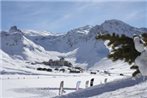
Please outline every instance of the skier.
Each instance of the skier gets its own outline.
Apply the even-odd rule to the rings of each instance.
[[[142,54],[135,59],[135,63],[138,67],[140,72],[143,76],[147,76],[147,47],[144,46],[144,42],[145,43],[140,36],[136,35],[132,38],[134,38],[134,42],[135,48],[137,51],[141,53]]]
[[[93,77],[90,81],[90,86],[93,86],[94,80],[94,79]]]

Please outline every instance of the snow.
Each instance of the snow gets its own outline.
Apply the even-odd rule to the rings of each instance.
[[[21,74],[15,75],[1,75],[1,79],[0,84],[2,84],[2,89],[0,90],[2,98],[50,98],[54,97],[65,98],[88,98],[86,97],[93,98],[124,98],[128,97],[133,98],[141,98],[139,97],[146,98],[147,96],[147,77],[142,77],[138,78],[135,80],[129,76],[125,76],[113,75],[109,76],[105,74],[98,73],[97,75],[93,75],[86,73],[77,74],[55,73],[49,73],[51,74],[37,75],[19,75]],[[64,80],[64,87],[65,93],[61,96],[57,95],[59,94],[59,90],[60,82]],[[86,81],[91,79],[94,78],[94,86],[92,87],[85,88],[85,85]],[[81,81],[80,88],[77,92],[76,90],[76,85],[78,81]],[[106,83],[105,81],[106,77],[108,81]]]
[[[143,32],[143,30],[141,29],[130,26],[127,24],[121,21],[117,20],[108,20],[110,21],[106,21],[100,25],[94,26],[87,26],[81,27],[68,31],[66,34],[57,36],[56,35],[48,36],[26,36],[27,38],[36,44],[41,46],[42,47],[47,51],[54,51],[62,53],[67,53],[72,51],[76,49],[78,49],[76,53],[74,54],[75,56],[75,63],[81,63],[79,64],[86,63],[88,68],[92,66],[103,58],[106,57],[109,51],[106,49],[104,44],[103,41],[101,41],[95,40],[95,37],[98,33],[103,32],[113,33],[114,32],[118,34],[125,34],[130,36],[134,34],[134,33],[137,34]]]
[[[66,93],[64,93],[64,95],[75,91],[76,89],[76,85],[77,81],[81,81],[80,88],[84,89],[85,87],[85,82],[90,79],[92,78],[96,79],[94,81],[94,85],[95,85],[99,84],[104,83],[104,79],[107,78],[108,80],[108,82],[117,79],[124,78],[121,76],[114,76],[113,78],[109,76],[105,75],[97,74],[99,75],[91,75],[87,73],[76,74],[56,73],[50,73],[50,76],[49,74],[43,75],[7,75],[3,75],[1,79],[2,79],[2,96],[7,98],[11,97],[12,98],[36,98],[34,97],[40,98],[38,97],[44,98],[56,96],[58,96],[60,83],[62,81],[64,81],[64,89]]]
[[[58,59],[59,56],[63,56],[67,59],[72,61],[75,65],[77,65],[89,68],[91,67],[106,57],[109,52],[110,49],[106,49],[106,44],[105,46],[103,41],[101,41],[95,40],[95,37],[98,33],[106,31],[110,33],[115,32],[119,34],[124,34],[128,35],[145,31],[147,29],[141,29],[130,26],[127,24],[121,21],[117,20],[110,20],[106,21],[100,25],[93,26],[89,26],[89,25],[81,27],[71,30],[65,34],[56,36],[58,35],[56,33],[46,32],[40,32],[32,30],[20,30],[15,26],[11,27],[9,31],[11,32],[2,32],[0,33],[1,37],[1,46],[2,51],[3,51],[11,56],[11,57],[24,60],[28,59],[31,61],[38,61],[50,59]],[[41,58],[42,59],[37,59],[37,58]],[[56,53],[56,54],[53,53],[57,52]],[[55,55],[54,56],[54,57],[51,56]]]
[[[135,59],[135,63],[139,68],[140,71],[143,76],[147,76],[147,48],[145,47],[144,47],[143,43],[139,43],[141,42],[141,38],[137,37],[134,37],[135,49],[142,54]]]
[[[112,75],[118,75],[123,74],[127,76],[131,76],[131,75],[133,71],[134,70],[130,70],[130,65],[129,65],[126,63],[122,61],[118,61],[114,62],[111,60],[107,58],[103,58],[100,62],[97,63],[92,67],[88,69],[91,70],[106,71],[108,72]],[[121,69],[121,73],[120,71]]]
[[[91,98],[146,98],[147,96],[147,89],[146,84],[147,86],[147,81],[143,81],[145,82],[142,82],[139,84],[134,85],[134,86],[122,88],[123,89],[119,89],[115,91],[109,92],[107,92],[98,96],[90,97]]]
[[[141,41],[139,37],[135,37],[134,40],[135,48],[139,53],[140,51],[140,53],[144,51],[144,47],[143,43],[140,43],[140,41]]]
[[[127,96],[131,96],[133,98],[138,97],[136,96],[142,97],[140,96],[144,96],[144,98],[146,98],[147,96],[147,84],[146,86],[147,81],[142,79],[142,77],[139,78],[135,80],[132,80],[132,78],[128,78],[115,81],[107,83],[100,85],[99,85],[85,89],[65,95],[58,97],[56,98],[89,98],[87,97],[92,98],[109,98],[107,97],[112,98],[126,98]],[[137,88],[138,87],[139,89],[134,90],[134,88]],[[129,94],[128,92],[132,92],[131,91],[133,92]],[[129,87],[129,91],[128,89]],[[141,84],[142,83],[144,84]],[[142,91],[139,91],[140,90]]]
[[[102,24],[101,25],[104,30],[105,31],[113,33],[115,32],[116,33],[123,34],[127,35],[132,36],[133,32],[135,34],[139,34],[139,30],[136,29],[138,28],[135,28],[119,20],[113,19],[111,20],[107,20]]]
[[[24,34],[27,36],[51,36],[56,35],[54,33],[46,31],[40,31],[40,32],[33,30],[23,30]]]
[[[1,43],[0,54],[1,54],[0,61],[0,73],[1,71],[0,80],[1,88],[0,92],[2,93],[0,97],[5,98],[46,98],[58,96],[60,82],[63,81],[65,82],[65,91],[64,96],[69,98],[83,96],[87,97],[100,98],[102,97],[107,98],[115,96],[115,97],[120,98],[125,97],[123,98],[130,97],[134,98],[141,97],[146,97],[146,92],[147,86],[142,86],[146,84],[146,80],[142,82],[142,79],[133,80],[130,78],[133,71],[129,69],[130,66],[126,63],[121,61],[113,62],[106,58],[107,54],[111,51],[111,48],[106,46],[106,42],[95,40],[95,36],[99,33],[105,31],[110,33],[115,32],[119,34],[126,34],[130,36],[134,33],[139,33],[147,30],[145,29],[141,29],[130,26],[120,21],[116,20],[109,20],[100,25],[92,26],[86,26],[78,28],[71,30],[65,34],[61,35],[55,34],[50,33],[52,32],[41,32],[30,30],[20,30],[14,26],[7,32],[0,32]],[[31,63],[46,61],[50,59],[56,60],[60,58],[60,57],[64,57],[66,61],[70,61],[74,66],[80,66],[85,69],[88,68],[88,70],[83,73],[77,74],[70,74],[67,72],[64,73],[55,71],[51,72],[38,71],[35,69],[39,67],[50,68],[50,67],[42,64],[38,64],[34,65]],[[94,87],[90,87],[85,89],[85,82],[90,79],[94,78]],[[146,61],[146,52],[139,56],[138,59]],[[75,91],[77,81],[81,81],[80,88],[76,93]],[[140,70],[147,68],[143,66],[139,66]],[[94,71],[96,75],[89,74]],[[130,93],[134,88],[135,92]],[[139,61],[135,61],[140,65],[141,65]],[[145,70],[141,73],[146,74]]]

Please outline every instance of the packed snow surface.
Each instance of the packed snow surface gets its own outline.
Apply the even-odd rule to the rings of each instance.
[[[128,78],[115,81],[99,85],[85,89],[65,95],[58,97],[56,98],[89,98],[87,97],[92,98],[109,98],[107,97],[112,98],[124,98],[128,97],[135,98],[146,98],[147,96],[147,79],[143,79],[143,77],[141,77],[135,80],[131,79],[133,78]]]

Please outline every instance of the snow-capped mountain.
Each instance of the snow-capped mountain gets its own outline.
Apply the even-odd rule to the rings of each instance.
[[[44,53],[45,53],[45,51],[41,46],[37,45],[33,42],[25,37],[22,32],[23,31],[21,31],[16,28],[12,27],[13,28],[10,28],[9,32],[2,32],[0,36],[1,36],[1,49],[6,53],[13,57],[14,56],[18,56],[22,58],[23,59],[27,59],[28,57],[33,58],[31,54],[36,52],[37,54],[37,55],[41,53],[41,52]],[[30,52],[30,55],[26,55],[25,56],[26,52]]]
[[[38,32],[30,30],[23,30],[25,31],[20,30],[15,26],[11,27],[9,31],[7,32],[3,31],[0,33],[1,39],[1,50],[10,56],[11,58],[16,59],[27,60],[31,62],[39,61],[48,60],[51,58],[56,59],[61,56],[70,61],[74,64],[77,65],[83,65],[88,67],[88,68],[96,64],[104,58],[106,57],[109,51],[106,48],[103,41],[96,40],[95,37],[98,33],[112,33],[114,32],[120,34],[125,34],[131,36],[135,33],[138,34],[143,32],[147,32],[147,28],[136,28],[129,25],[121,21],[117,20],[108,20],[106,21],[100,25],[92,26],[87,25],[87,26],[82,27],[70,30],[65,34],[59,35],[52,33],[42,32]]]
[[[25,32],[25,35],[30,36],[43,36],[56,35],[50,32],[45,31],[41,32],[40,32],[33,30],[25,30],[22,32]]]
[[[119,20],[114,19],[112,20],[107,20],[103,23],[101,25],[97,25],[93,27],[90,31],[91,33],[89,34],[94,33],[100,33],[98,32],[105,33],[111,33],[124,34],[130,36],[132,36],[132,34],[139,34],[147,31],[146,28],[138,28],[131,26],[126,23],[123,22]]]
[[[30,63],[36,62],[40,62],[49,60],[47,59],[49,58],[53,59],[57,59],[57,57],[58,53],[53,52],[49,52],[45,50],[44,49],[44,48],[36,44],[27,38],[25,37],[24,33],[15,26],[14,26],[10,28],[9,32],[4,32],[3,30],[0,34],[1,40],[1,47],[0,51],[2,64],[1,65],[0,70],[4,71],[8,71],[9,73],[14,71],[19,73],[19,71],[20,69],[22,73],[25,70],[26,72],[30,72],[26,70],[33,69],[36,67],[31,65],[33,64]]]
[[[89,25],[71,30],[69,31],[64,35],[56,36],[50,35],[45,37],[35,36],[31,37],[29,36],[28,38],[37,44],[38,44],[46,49],[44,50],[51,51],[56,51],[64,53],[77,49],[77,53],[75,54],[76,58],[76,62],[81,63],[86,63],[90,66],[94,65],[96,61],[97,63],[99,60],[107,55],[108,51],[102,41],[99,41],[95,40],[95,36],[99,33],[105,32],[112,33],[114,32],[120,34],[125,34],[130,36],[134,34],[134,33],[137,34],[147,31],[145,29],[141,29],[133,27],[121,21],[117,20],[108,20],[106,21],[100,25],[94,26],[89,26]]]
[[[71,30],[64,35],[56,36],[48,35],[50,36],[27,36],[27,38],[31,40],[37,44],[43,47],[45,50],[50,51],[55,51],[63,53],[67,53],[71,51],[75,51],[76,49],[76,53],[73,53],[75,54],[65,56],[65,58],[74,58],[76,59],[76,63],[85,63],[90,66],[92,66],[95,62],[99,61],[99,60],[107,55],[108,51],[105,47],[105,46],[102,41],[98,41],[94,39],[96,35],[89,37],[89,32],[92,27],[93,26],[85,26],[75,29]]]

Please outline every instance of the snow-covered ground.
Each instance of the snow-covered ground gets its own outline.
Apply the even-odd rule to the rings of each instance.
[[[76,91],[76,85],[77,81],[81,81],[80,87],[81,89],[85,89],[85,83],[86,81],[91,79],[94,78],[94,85],[96,85],[103,84],[106,78],[107,78],[107,82],[114,81],[115,79],[119,79],[124,77],[116,75],[112,77],[107,75],[108,74],[100,74],[92,75],[88,73],[74,74],[68,74],[64,73],[60,74],[54,73],[53,75],[53,73],[50,75],[2,75],[1,78],[2,89],[1,89],[2,94],[2,98],[48,98],[56,96],[58,96],[59,92],[59,88],[61,80],[62,81],[64,81],[64,87],[65,93],[63,94],[67,94]]]
[[[129,76],[124,76],[114,75],[110,76],[106,74],[99,73],[95,75],[92,75],[88,73],[76,74],[69,74],[63,73],[65,74],[59,74],[53,73],[50,75],[1,75],[1,79],[0,84],[2,84],[1,94],[1,98],[50,98],[54,97],[65,98],[89,98],[87,97],[94,98],[128,98],[126,97],[135,98],[147,98],[147,78],[146,76],[144,80],[143,77],[138,78],[135,80]],[[64,80],[64,89],[65,93],[61,96],[59,96],[59,90],[60,82]],[[92,87],[85,88],[85,85],[86,81],[91,79],[94,78],[94,86]],[[76,90],[76,85],[77,81],[81,81],[80,88],[77,92]],[[105,79],[107,79],[107,82],[105,82]]]
[[[92,98],[147,98],[147,80],[145,81],[144,81],[139,84],[137,84],[133,86],[128,87],[124,87],[124,88],[109,92],[106,92],[102,94],[91,97]]]
[[[115,81],[92,87],[82,90],[76,92],[70,93],[69,94],[58,97],[56,98],[129,98],[127,97],[132,98],[147,98],[147,76],[145,80],[143,77],[140,77],[135,80],[131,78],[128,78]]]

